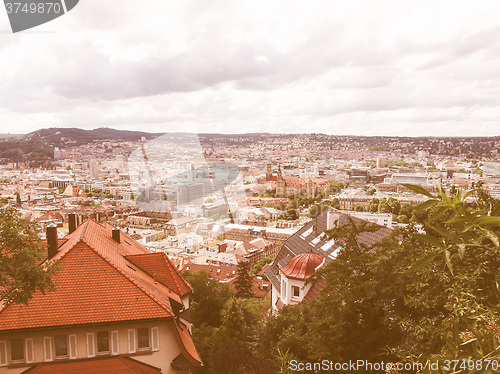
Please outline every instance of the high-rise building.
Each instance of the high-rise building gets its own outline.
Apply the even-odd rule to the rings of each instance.
[[[90,162],[89,166],[90,172],[90,177],[93,179],[99,179],[99,165],[97,160],[91,159]]]
[[[202,182],[197,184],[181,184],[177,186],[177,206],[186,205],[201,205],[203,202],[204,190]]]

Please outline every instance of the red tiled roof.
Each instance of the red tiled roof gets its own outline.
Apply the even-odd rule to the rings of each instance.
[[[268,294],[271,289],[271,283],[267,281],[264,281],[253,276],[252,275],[251,294],[256,298],[263,298]],[[234,278],[230,281],[230,286],[231,290],[235,295],[237,291],[235,286],[235,282],[236,278]]]
[[[183,296],[192,292],[193,290],[185,278],[179,273],[175,267],[164,253],[160,252],[154,253],[132,255],[127,255],[125,258],[146,272],[155,279],[160,282],[178,295]]]
[[[201,364],[201,359],[197,351],[189,331],[185,325],[176,321],[173,321],[175,328],[176,334],[176,338],[182,354],[191,364]]]
[[[191,273],[195,273],[199,271],[204,270],[208,272],[211,276],[219,281],[229,281],[236,277],[237,267],[229,266],[219,266],[213,265],[199,264],[187,263],[181,270],[190,272]]]
[[[152,276],[126,259],[126,255],[143,255],[150,252],[121,232],[121,242],[118,243],[111,238],[111,225],[100,225],[90,219],[76,229],[52,259],[59,260],[60,268],[53,277],[57,287],[56,291],[43,294],[37,291],[27,306],[11,303],[0,310],[0,331],[30,328],[84,324],[173,317],[170,299],[182,304],[179,296],[160,282],[156,282]]]
[[[161,369],[155,367],[135,360],[128,357],[116,356],[118,357],[112,357],[78,361],[73,361],[46,363],[34,366],[22,373],[23,374],[91,374],[95,373],[104,374],[161,374]]]
[[[302,280],[307,278],[313,274],[318,266],[323,262],[323,258],[321,255],[311,252],[307,252],[298,255],[292,258],[288,264],[279,270],[288,278],[300,279]]]

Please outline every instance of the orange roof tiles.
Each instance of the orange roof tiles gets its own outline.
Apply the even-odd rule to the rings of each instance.
[[[158,252],[159,253],[154,253],[131,255],[127,255],[125,258],[149,274],[155,279],[163,284],[178,295],[183,296],[192,292],[193,290],[185,278],[177,271],[175,267],[164,253]]]
[[[228,282],[236,277],[237,267],[233,266],[220,266],[204,264],[199,264],[187,263],[182,269],[183,271],[187,271],[191,273],[195,273],[203,270],[207,271],[212,277],[216,279],[220,282]]]
[[[37,365],[23,372],[23,374],[87,374],[91,373],[108,374],[161,374],[161,369],[152,366],[135,360],[130,357],[119,357],[91,359],[93,360],[56,362]]]
[[[148,257],[148,250],[121,232],[120,244],[111,238],[111,225],[101,225],[89,219],[71,234],[67,236],[67,241],[59,247],[59,251],[52,259],[59,260],[60,270],[52,277],[57,286],[57,291],[44,294],[37,292],[27,306],[12,303],[0,309],[0,330],[9,330],[42,327],[71,325],[173,317],[172,300],[182,304],[178,291],[182,294],[190,290],[190,286],[171,264],[164,259],[159,265],[152,264],[150,260],[159,259],[158,255]],[[126,258],[131,255],[140,266]],[[157,282],[154,277],[156,273]]]
[[[201,359],[197,351],[189,331],[185,325],[174,320],[174,324],[176,333],[176,338],[182,354],[187,361],[192,364],[197,364],[201,363]]]

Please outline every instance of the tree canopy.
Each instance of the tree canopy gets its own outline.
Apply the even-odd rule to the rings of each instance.
[[[234,284],[236,291],[236,297],[245,298],[249,298],[254,296],[252,292],[252,282],[253,278],[251,274],[251,266],[250,262],[246,261],[239,261],[238,264],[236,279],[235,278]]]
[[[37,234],[36,225],[23,219],[17,210],[3,205],[0,209],[0,243],[1,247],[0,256],[0,299],[8,302],[12,301],[27,304],[36,291],[46,292],[54,289],[55,285],[50,279],[56,268],[55,264],[51,262],[41,265],[47,254],[46,247]]]

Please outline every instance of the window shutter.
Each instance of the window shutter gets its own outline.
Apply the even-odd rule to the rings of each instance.
[[[95,344],[94,333],[87,333],[86,338],[87,336],[87,357],[95,357]]]
[[[69,336],[69,358],[72,359],[76,359],[77,357],[77,338],[75,334]]]
[[[128,331],[128,339],[129,353],[135,353],[136,351],[136,334],[135,330],[131,329],[129,330]]]
[[[25,340],[26,347],[26,363],[33,363],[34,361],[33,342],[33,338],[29,338]]]
[[[6,341],[0,341],[0,366],[6,366],[7,364],[7,345]]]
[[[114,356],[115,355],[119,354],[119,335],[118,330],[116,330],[111,332],[111,352]]]
[[[152,339],[151,337],[152,345],[152,350],[154,351],[158,351],[159,349],[159,329],[158,327],[154,327],[151,329],[151,333]]]
[[[44,360],[47,361],[51,361],[53,360],[52,355],[52,339],[49,337],[45,337],[43,338],[44,346]]]

